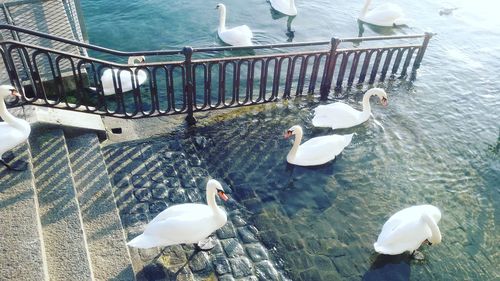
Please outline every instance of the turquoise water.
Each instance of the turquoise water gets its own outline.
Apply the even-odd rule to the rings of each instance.
[[[331,164],[314,169],[287,166],[284,159],[292,144],[282,139],[283,131],[296,123],[305,127],[305,139],[332,133],[327,129],[318,129],[311,126],[311,109],[316,103],[292,102],[259,112],[255,111],[232,120],[213,125],[199,126],[193,133],[211,140],[215,144],[201,153],[214,173],[245,193],[237,198],[249,211],[267,246],[276,248],[291,280],[382,280],[397,275],[393,280],[500,280],[500,275],[494,264],[499,264],[500,170],[500,104],[498,74],[500,70],[500,19],[496,16],[500,3],[492,0],[470,1],[405,1],[397,1],[413,21],[408,28],[387,30],[383,33],[407,34],[431,31],[439,34],[432,39],[415,83],[399,82],[382,84],[389,92],[389,105],[386,109],[374,104],[372,111],[383,129],[371,120],[360,126],[340,133],[357,132],[351,145]],[[217,46],[222,43],[216,39],[217,13],[214,8],[218,1],[97,1],[83,0],[82,4],[90,43],[121,50],[147,50],[180,48],[185,45],[200,46]],[[422,247],[425,261],[409,261],[405,256],[388,261],[376,256],[372,246],[385,220],[394,212],[410,205],[424,203],[436,205],[442,210],[443,217],[439,225],[443,234],[443,241],[440,245]],[[359,31],[356,16],[362,5],[361,1],[296,0],[299,15],[291,21],[295,34],[294,41],[325,40],[332,36],[355,37]],[[286,18],[273,19],[267,1],[227,1],[229,27],[245,23],[253,29],[256,44],[287,42]],[[439,16],[439,10],[445,7],[459,7],[451,15]],[[351,95],[347,102],[354,104],[360,101],[362,94]],[[365,28],[364,36],[377,35],[372,29]]]

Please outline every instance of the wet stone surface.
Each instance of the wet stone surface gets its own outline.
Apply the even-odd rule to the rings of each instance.
[[[274,260],[273,256],[259,239],[258,229],[248,221],[242,200],[258,198],[252,193],[232,194],[236,178],[240,176],[236,172],[226,178],[208,171],[204,158],[196,152],[201,148],[206,148],[212,144],[206,138],[200,137],[182,139],[179,135],[173,134],[164,138],[147,141],[115,144],[103,148],[104,153],[112,181],[115,197],[128,241],[142,233],[146,224],[160,212],[172,205],[192,202],[205,203],[205,184],[210,177],[218,180],[232,199],[227,202],[222,202],[218,199],[218,205],[226,210],[228,217],[228,223],[213,235],[218,240],[215,248],[207,252],[196,252],[193,245],[171,246],[164,248],[138,249],[130,248],[133,265],[138,280],[185,280],[198,281],[213,280],[240,281],[287,280]]]

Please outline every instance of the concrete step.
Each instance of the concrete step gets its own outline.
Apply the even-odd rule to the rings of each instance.
[[[41,228],[39,219],[37,201],[34,183],[32,167],[30,162],[27,170],[22,172],[11,171],[2,166],[0,168],[0,280],[26,280],[31,281],[44,280],[48,280],[48,273],[46,264],[44,262],[43,240],[41,238]],[[31,161],[31,156],[28,145],[26,143],[14,149],[15,160],[20,159]]]
[[[62,129],[49,129],[41,127],[32,131],[29,141],[33,160],[34,179],[38,201],[40,219],[47,266],[50,280],[95,280],[89,261],[89,256],[79,205],[77,198],[64,134]]]
[[[78,135],[66,135],[66,139],[72,171],[83,221],[94,276],[96,280],[135,280],[129,253],[126,245],[124,233],[104,160],[96,133],[85,133]]]

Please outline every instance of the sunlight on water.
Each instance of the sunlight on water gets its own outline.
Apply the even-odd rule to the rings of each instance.
[[[391,276],[396,280],[499,280],[499,252],[498,219],[500,215],[500,155],[498,151],[500,136],[500,104],[498,74],[500,70],[500,2],[495,0],[417,1],[391,1],[400,4],[413,23],[408,27],[388,30],[395,34],[410,34],[430,31],[438,33],[431,40],[415,82],[394,81],[381,84],[389,92],[389,105],[386,109],[373,104],[373,114],[380,126],[372,119],[360,126],[339,133],[356,132],[351,144],[333,163],[313,169],[287,166],[284,159],[292,144],[282,139],[283,131],[296,123],[302,125],[305,131],[304,139],[333,133],[328,129],[318,129],[311,126],[312,109],[318,103],[305,100],[272,106],[261,112],[255,111],[232,120],[198,126],[193,132],[210,140],[216,145],[205,148],[201,155],[210,165],[210,173],[230,183],[238,199],[251,215],[267,247],[275,247],[291,280],[382,280]],[[218,1],[123,1],[84,0],[82,4],[91,43],[121,50],[144,50],[180,48],[185,45],[200,46],[218,46],[222,44],[216,37],[218,17],[214,8]],[[444,214],[439,225],[443,234],[443,241],[440,245],[423,247],[425,261],[409,260],[406,256],[391,258],[376,255],[372,246],[385,220],[393,213],[410,205],[426,203],[437,205]],[[291,22],[296,35],[292,41],[327,40],[331,37],[357,37],[359,32],[356,18],[364,1],[295,0],[300,14]],[[289,40],[286,34],[287,17],[274,18],[267,1],[227,1],[229,26],[246,24],[254,30],[256,44],[279,43]],[[363,91],[354,91],[345,101],[358,107]],[[377,35],[376,31],[366,27],[362,36]],[[452,9],[448,15],[440,15],[442,9]],[[374,0],[373,5],[382,1]]]

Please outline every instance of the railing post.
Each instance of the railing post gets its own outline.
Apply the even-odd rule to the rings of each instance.
[[[320,89],[321,100],[326,100],[329,94],[331,87],[336,60],[335,57],[337,48],[340,43],[341,40],[337,38],[332,38],[331,41],[330,51],[327,62],[326,68],[324,73],[323,80],[321,84]]]
[[[189,125],[193,125],[196,123],[196,119],[193,115],[194,99],[193,86],[192,67],[192,63],[191,61],[193,52],[193,48],[189,46],[183,48],[183,52],[185,56],[185,61],[184,61],[186,77],[186,84],[184,92],[186,96],[187,106],[187,113],[186,120]]]
[[[434,34],[435,33],[427,32],[426,31],[425,36],[422,45],[419,51],[412,67],[412,72],[410,80],[415,80],[416,76],[416,72],[419,68],[425,52],[428,45],[429,41],[432,37]]]

